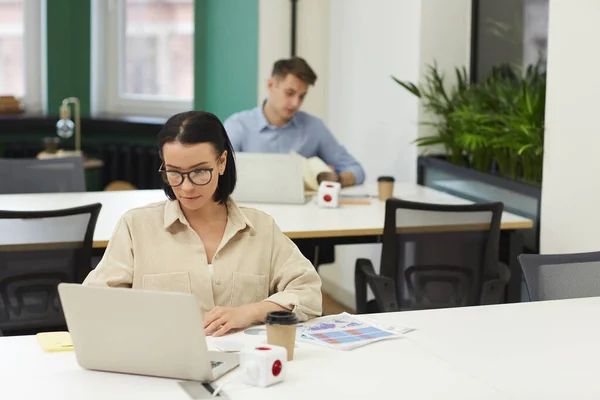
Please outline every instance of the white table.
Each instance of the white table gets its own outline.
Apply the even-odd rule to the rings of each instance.
[[[314,244],[332,245],[358,243],[375,243],[383,233],[385,210],[385,203],[373,197],[370,205],[344,205],[336,209],[321,208],[313,201],[300,205],[266,204],[240,204],[259,209],[272,216],[283,232],[301,246],[314,248]],[[120,217],[130,209],[166,199],[163,190],[138,190],[134,191],[118,191],[98,192],[0,195],[0,210],[31,210],[35,211],[74,207],[98,202],[103,205],[95,228],[93,246],[101,251],[105,248]],[[501,228],[509,238],[508,264],[513,276],[507,287],[507,301],[519,301],[521,290],[520,268],[516,257],[522,253],[522,236],[514,233],[518,230],[532,228],[533,221],[504,211],[502,217]],[[399,182],[395,184],[394,196],[406,200],[428,203],[447,204],[469,204],[473,202],[416,184]],[[421,231],[425,228],[435,231],[458,226],[455,220],[447,221],[429,218],[402,222],[402,228],[408,231]],[[344,194],[349,196],[376,195],[377,187],[354,187],[344,190]],[[468,220],[464,225],[469,226]]]
[[[382,234],[385,214],[385,203],[373,198],[371,205],[344,205],[336,209],[328,209],[320,208],[312,201],[302,205],[264,204],[240,204],[259,209],[274,217],[281,230],[291,239],[308,239],[321,238],[378,236]],[[94,248],[105,248],[119,218],[130,209],[166,199],[163,190],[137,190],[129,191],[38,194],[22,194],[0,195],[0,210],[24,211],[29,210],[39,211],[74,207],[99,202],[102,206],[94,234]],[[469,201],[418,185],[407,183],[396,183],[395,196],[403,199],[428,203],[457,204],[471,204]],[[502,229],[506,230],[527,229],[532,227],[532,220],[505,212],[502,217]],[[359,187],[345,190],[345,194],[373,194],[375,189]],[[413,223],[417,228],[429,222],[425,221],[417,221]],[[444,225],[442,221],[436,224]]]
[[[240,370],[234,370],[216,383],[231,381],[222,389],[232,399],[290,400],[297,399],[363,399],[372,397],[375,393],[382,398],[397,398],[398,394],[412,398],[479,399],[506,399],[495,390],[481,383],[425,350],[407,340],[400,339],[393,342],[375,344],[348,352],[339,352],[309,345],[297,348],[295,360],[289,364],[287,381],[265,389],[247,386],[239,381]],[[2,379],[2,397],[10,399],[79,400],[136,400],[191,400],[178,385],[178,380],[84,370],[78,366],[73,352],[45,353],[39,346],[34,336],[0,338],[0,375]],[[374,372],[376,368],[381,370],[381,375]],[[436,381],[435,385],[430,384],[432,379]]]
[[[223,377],[220,382],[232,380],[223,390],[233,399],[344,399],[387,398],[428,399],[600,399],[600,381],[597,377],[597,361],[600,357],[600,323],[596,317],[600,311],[600,298],[584,299],[383,314],[373,316],[380,321],[418,328],[404,339],[384,341],[346,352],[339,352],[302,343],[296,351],[296,358],[289,366],[287,381],[265,389],[249,387],[238,381],[239,369]],[[2,392],[7,398],[22,399],[132,399],[188,399],[175,380],[89,371],[79,369],[73,353],[44,353],[33,336],[12,338],[0,338],[0,375],[2,379]],[[240,333],[229,338],[257,344],[263,338]]]
[[[600,311],[600,297],[593,298],[474,307],[450,310],[438,310],[404,313],[397,318],[407,325],[420,328],[410,335],[410,340],[449,362],[467,374],[513,398],[532,399],[600,399],[600,381],[598,375],[600,320],[596,317]],[[395,316],[387,315],[383,319],[395,321]]]

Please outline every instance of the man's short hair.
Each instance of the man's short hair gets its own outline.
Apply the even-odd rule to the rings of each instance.
[[[272,72],[273,77],[285,78],[289,73],[294,75],[308,85],[314,85],[317,79],[317,76],[313,70],[303,58],[297,57],[279,60],[274,64]]]

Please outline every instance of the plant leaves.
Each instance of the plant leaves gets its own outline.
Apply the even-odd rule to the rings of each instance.
[[[418,84],[402,81],[392,76],[395,82],[421,100],[422,107],[434,118],[419,123],[433,128],[435,135],[416,139],[414,143],[422,147],[443,145],[446,150],[448,157],[456,163],[463,163],[466,158],[471,167],[482,170],[489,169],[492,164],[496,164],[499,174],[515,179],[522,178],[529,182],[541,182],[543,154],[546,87],[546,75],[540,60],[536,65],[531,65],[522,70],[514,65],[505,64],[495,67],[487,78],[477,83],[470,83],[465,67],[454,69],[453,84],[449,85],[435,63],[429,66],[422,82]]]

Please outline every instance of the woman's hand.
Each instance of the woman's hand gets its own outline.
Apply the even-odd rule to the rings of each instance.
[[[221,336],[233,330],[240,329],[244,329],[254,324],[264,322],[267,314],[272,311],[281,311],[286,309],[272,302],[266,301],[267,302],[254,303],[234,308],[226,307],[214,307],[204,318],[205,335]]]

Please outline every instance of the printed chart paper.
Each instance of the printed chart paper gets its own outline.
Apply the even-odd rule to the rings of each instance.
[[[363,346],[380,340],[401,338],[404,337],[404,333],[410,331],[410,328],[383,329],[373,324],[347,313],[328,316],[315,319],[297,326],[299,340],[321,345],[335,349],[348,350]]]

